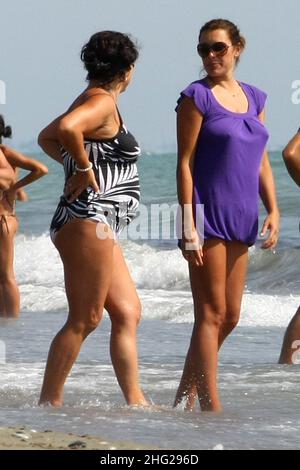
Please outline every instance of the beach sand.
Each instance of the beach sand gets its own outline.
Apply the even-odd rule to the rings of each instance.
[[[104,438],[87,435],[76,435],[69,433],[61,433],[49,430],[39,431],[22,427],[0,427],[0,450],[126,450],[155,449],[151,447],[126,441],[109,441]]]

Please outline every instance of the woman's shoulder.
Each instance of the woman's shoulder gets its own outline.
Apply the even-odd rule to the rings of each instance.
[[[261,89],[256,86],[243,82],[239,82],[242,86],[243,88],[247,90],[249,95],[251,96],[256,105],[258,114],[260,114],[264,108],[267,97],[267,93]]]
[[[239,81],[240,84],[248,89],[254,94],[262,94],[266,96],[267,96],[267,93],[263,90],[258,87],[248,83],[241,81]]]
[[[1,152],[4,156],[8,164],[14,169],[17,165],[16,160],[17,156],[15,151],[10,147],[6,145],[1,144],[0,146],[0,150]]]
[[[110,93],[101,92],[87,92],[87,89],[78,96],[77,96],[68,109],[67,114],[79,108],[83,107],[88,107],[92,108],[97,106],[102,108],[102,110],[104,106],[109,111],[115,111],[115,103],[114,99]]]
[[[178,106],[184,97],[188,97],[194,100],[196,106],[203,115],[206,114],[210,106],[210,101],[209,88],[204,78],[199,80],[196,80],[190,83],[187,87],[183,89],[181,93],[178,102]]]
[[[203,93],[207,91],[209,87],[208,86],[205,79],[197,79],[199,80],[192,81],[183,91],[183,92],[190,91],[195,93],[196,92],[203,92]]]

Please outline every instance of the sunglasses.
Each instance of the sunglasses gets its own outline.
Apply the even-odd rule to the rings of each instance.
[[[230,46],[223,42],[216,42],[211,45],[210,45],[206,43],[199,43],[197,47],[198,54],[200,55],[202,59],[206,59],[212,51],[216,57],[218,57],[225,56]]]

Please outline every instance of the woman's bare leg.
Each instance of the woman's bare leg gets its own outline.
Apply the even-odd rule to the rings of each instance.
[[[184,367],[180,383],[178,388],[173,406],[175,407],[184,402],[184,409],[188,411],[192,411],[195,405],[197,397],[197,384],[195,369],[193,362],[192,357],[191,347],[189,347],[185,361]]]
[[[20,310],[20,295],[18,285],[17,285],[14,273],[14,238],[18,228],[18,221],[16,217],[10,216],[6,216],[7,227],[4,221],[0,222],[0,316],[5,317],[11,317],[15,318],[19,316]]]
[[[242,243],[236,242],[226,242],[227,257],[226,278],[226,315],[223,323],[221,326],[219,334],[219,350],[227,337],[232,332],[237,325],[240,318],[241,304],[246,281],[248,262],[248,246]]]
[[[196,383],[197,393],[202,411],[221,411],[221,406],[217,389],[218,345],[218,340],[220,327],[224,320],[226,311],[225,287],[226,283],[226,246],[224,242],[219,240],[209,240],[204,243],[204,265],[200,267],[190,266],[190,277],[194,303],[195,324],[192,335],[190,347],[181,381],[176,397],[174,407],[186,399],[190,409],[192,408],[195,395],[194,386],[194,379]]]
[[[112,278],[105,304],[105,307],[109,313],[112,324],[110,349],[112,361],[117,378],[128,405],[148,405],[139,384],[138,362],[137,341],[137,328],[140,320],[141,312],[141,305],[133,282],[127,267],[121,248],[119,244],[115,244],[113,251],[113,263]]]
[[[238,242],[226,242],[226,258],[224,262],[226,262],[226,286],[225,290],[226,302],[226,312],[219,329],[218,340],[218,351],[224,341],[237,324],[239,320],[241,303],[246,278],[248,259],[248,247]],[[182,394],[181,390],[185,390],[185,395],[186,403],[185,408],[188,410],[193,410],[197,396],[196,376],[192,358],[191,348],[189,348],[185,364],[182,380],[177,395],[174,406],[180,403]]]
[[[285,333],[283,343],[279,360],[279,364],[294,364],[293,356],[297,350],[300,346],[300,306],[289,324]]]
[[[64,383],[76,359],[84,340],[98,325],[102,317],[105,300],[111,281],[114,239],[99,240],[96,235],[96,223],[88,220],[81,221],[77,219],[67,223],[57,234],[55,244],[59,252],[64,265],[65,285],[69,306],[69,315],[66,323],[54,339],[51,345],[48,357],[43,386],[41,392],[40,403],[49,403],[54,406],[61,406],[62,400]]]

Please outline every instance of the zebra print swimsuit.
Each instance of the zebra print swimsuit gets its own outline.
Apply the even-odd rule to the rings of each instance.
[[[62,195],[52,220],[50,230],[52,242],[61,227],[73,218],[87,219],[103,223],[109,226],[115,235],[119,235],[122,230],[128,225],[135,216],[139,205],[140,193],[139,179],[136,162],[141,152],[137,142],[133,136],[122,123],[116,136],[110,139],[98,140],[87,139],[84,143],[86,151],[92,164],[96,179],[100,189],[100,193],[95,193],[89,186],[74,202],[69,203],[66,198]],[[62,148],[62,154],[65,177],[65,185],[74,172],[76,163],[67,151]]]

